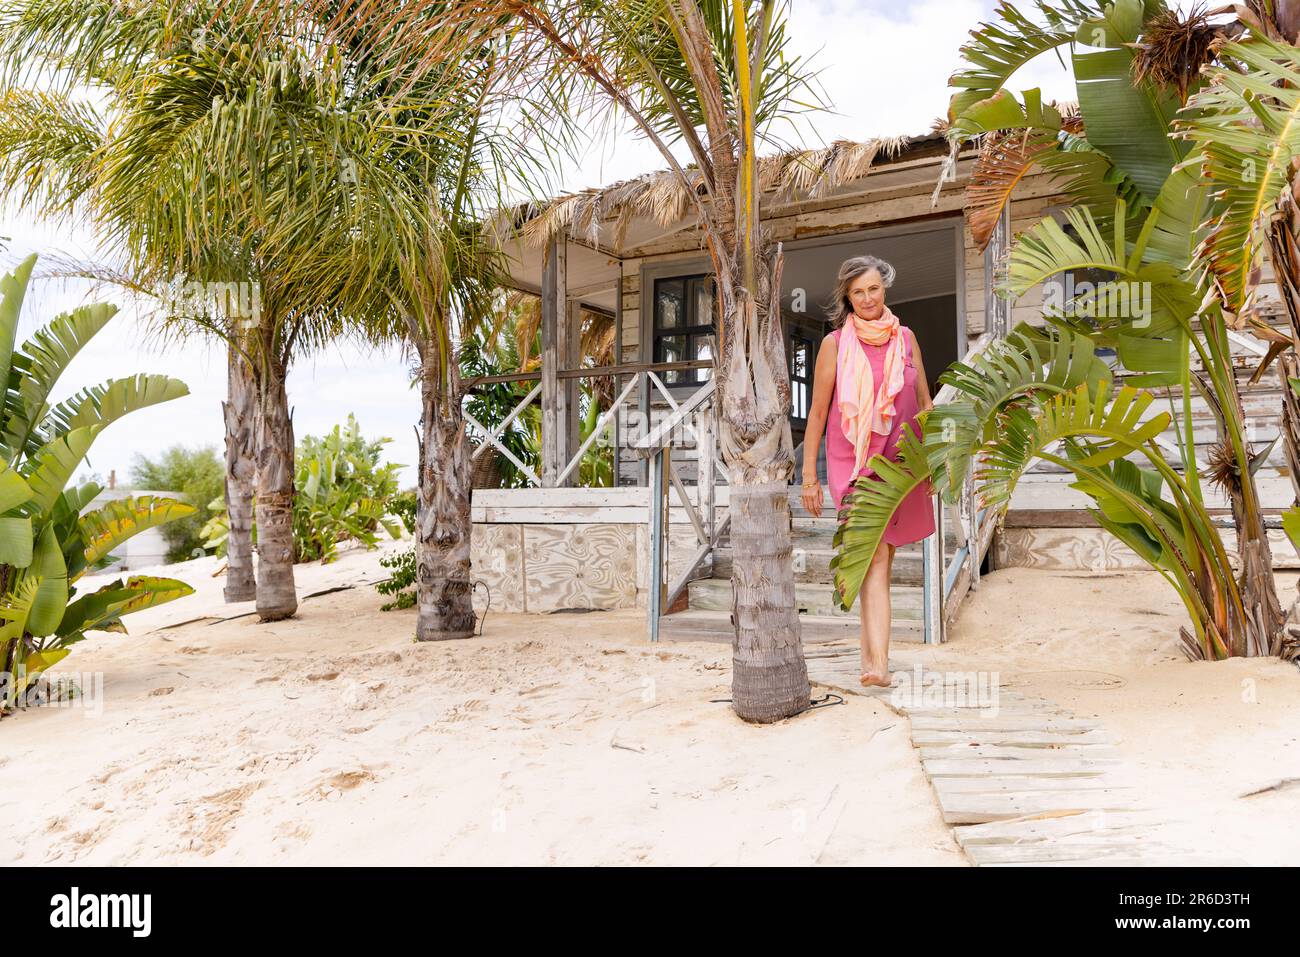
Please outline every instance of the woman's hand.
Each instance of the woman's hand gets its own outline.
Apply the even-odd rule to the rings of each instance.
[[[805,483],[802,489],[802,503],[805,509],[815,517],[820,517],[823,500],[823,491],[820,482],[814,485]]]

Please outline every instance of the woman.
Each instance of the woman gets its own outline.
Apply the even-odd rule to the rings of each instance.
[[[915,414],[933,407],[918,343],[885,304],[885,291],[896,277],[893,266],[873,256],[858,256],[844,262],[839,271],[836,291],[827,311],[835,329],[823,339],[816,361],[812,399],[804,441],[802,502],[812,515],[821,516],[822,490],[815,466],[825,429],[828,485],[838,512],[848,509],[845,498],[857,477],[876,474],[866,463],[877,453],[894,459],[903,424],[910,423],[914,434],[921,437]],[[862,684],[889,687],[888,646],[891,623],[890,584],[895,546],[921,540],[935,531],[928,480],[907,496],[894,515],[868,569],[859,596]]]

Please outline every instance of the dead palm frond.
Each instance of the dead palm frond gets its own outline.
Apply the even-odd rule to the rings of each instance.
[[[1138,83],[1149,81],[1164,89],[1176,91],[1181,102],[1186,102],[1190,89],[1197,81],[1204,65],[1214,62],[1218,47],[1227,40],[1239,38],[1246,28],[1238,20],[1225,24],[1211,24],[1204,6],[1198,6],[1184,15],[1172,8],[1160,11],[1145,23],[1141,40],[1136,44],[1133,65],[1135,79]]]

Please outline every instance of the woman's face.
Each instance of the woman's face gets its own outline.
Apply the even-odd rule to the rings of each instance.
[[[856,316],[866,320],[879,319],[883,313],[885,293],[885,287],[878,270],[871,269],[855,278],[848,288],[848,297]]]

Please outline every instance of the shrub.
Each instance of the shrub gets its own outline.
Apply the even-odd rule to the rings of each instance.
[[[374,548],[382,530],[395,539],[401,537],[402,524],[413,529],[414,511],[412,503],[410,524],[392,509],[405,507],[397,493],[397,473],[401,464],[381,464],[382,448],[392,440],[386,437],[371,441],[363,437],[355,417],[349,413],[347,427],[335,426],[325,437],[304,436],[296,449],[293,518],[295,562],[321,560],[328,562],[337,557],[338,544],[349,539]],[[213,501],[214,514],[201,530],[205,546],[224,554],[229,522],[221,500]]]
[[[223,497],[225,466],[214,447],[206,446],[191,449],[181,445],[169,447],[156,461],[137,453],[130,472],[130,481],[135,488],[176,492],[197,508],[193,515],[171,522],[162,528],[161,532],[168,546],[166,561],[171,562],[184,561],[205,550],[203,528],[213,515],[213,500],[217,509],[224,509]]]

